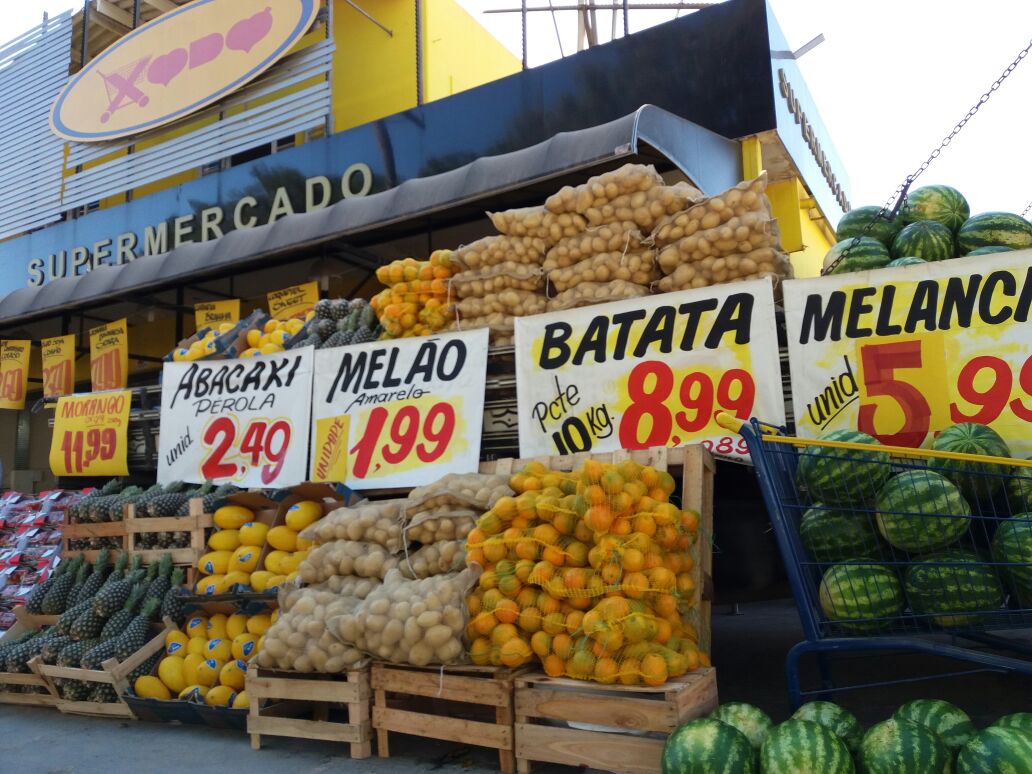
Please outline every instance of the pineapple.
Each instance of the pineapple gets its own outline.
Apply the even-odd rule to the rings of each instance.
[[[150,514],[155,517],[168,517],[175,516],[180,506],[189,500],[189,495],[183,492],[169,493],[166,492],[150,501],[149,508]]]
[[[100,589],[106,578],[107,567],[110,556],[110,550],[106,548],[102,548],[99,552],[96,560],[93,565],[93,571],[79,591],[75,599],[76,604],[86,600],[91,600],[95,593]]]
[[[181,626],[185,618],[182,583],[184,578],[184,572],[182,568],[176,568],[173,572],[170,583],[170,587],[163,596],[160,614],[161,619],[171,619],[177,626]]]
[[[163,651],[159,651],[151,656],[139,666],[130,672],[127,677],[130,685],[134,684],[137,678],[146,675],[153,673],[158,664],[164,655]]]
[[[116,479],[112,479],[102,487],[100,491],[100,495],[103,496],[116,494],[122,490],[122,484]]]
[[[91,603],[84,612],[79,615],[71,626],[70,631],[70,635],[74,640],[93,639],[99,636],[107,618],[107,616],[98,613]]]
[[[59,578],[48,591],[41,607],[43,614],[50,615],[55,615],[65,611],[69,594],[75,585],[76,575],[82,563],[82,556],[76,556],[71,560],[69,570]]]
[[[142,583],[134,586],[122,608],[109,618],[100,635],[101,640],[106,641],[114,638],[122,633],[133,619],[136,609],[145,596],[147,587]]]
[[[173,568],[172,555],[169,553],[164,553],[158,566],[157,576],[150,584],[147,594],[147,598],[155,598],[162,599],[170,587],[171,583],[170,578]]]
[[[43,647],[40,654],[44,663],[52,665],[56,663],[57,658],[62,648],[73,642],[72,638],[66,635],[57,635],[46,642]]]
[[[60,563],[52,575],[34,588],[26,602],[26,608],[28,612],[35,615],[42,614],[42,605],[47,593],[54,584],[68,569],[70,565],[69,563]]]
[[[97,703],[113,703],[119,700],[112,685],[104,683],[99,683],[93,689],[88,700]]]
[[[91,566],[83,562],[80,566],[76,576],[75,583],[68,595],[65,609],[75,606],[80,597],[81,590],[85,584],[87,578],[91,570]]]
[[[115,657],[120,661],[126,660],[146,644],[148,636],[148,626],[160,607],[160,600],[154,599],[148,599],[144,603],[139,614],[134,618],[125,631],[115,641]]]
[[[54,627],[58,634],[66,635],[70,635],[72,626],[79,616],[92,606],[92,599],[87,599],[70,608],[61,615]]]
[[[109,617],[124,605],[131,591],[134,584],[143,580],[145,574],[140,570],[135,570],[127,575],[123,580],[117,581],[101,589],[93,599],[93,608],[97,614],[105,618]],[[134,559],[139,559],[138,555]]]

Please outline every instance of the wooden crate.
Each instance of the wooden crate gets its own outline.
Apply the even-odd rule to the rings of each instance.
[[[87,701],[69,701],[61,698],[55,705],[61,713],[105,717],[135,718],[132,710],[122,699],[128,688],[128,675],[150,657],[164,649],[164,642],[167,632],[178,628],[168,619],[158,633],[138,651],[121,663],[115,659],[110,659],[104,662],[101,669],[95,670],[47,665],[40,665],[40,672],[50,680],[68,679],[96,683],[106,683],[112,685],[118,698],[116,702],[102,703]]]
[[[629,774],[658,774],[665,737],[683,722],[706,715],[717,708],[717,686],[715,669],[705,668],[672,680],[659,687],[602,685],[585,681],[548,677],[540,673],[519,677],[515,681],[515,744],[518,773],[529,774],[532,762],[548,762]],[[544,725],[555,721],[606,727],[612,731]]]
[[[248,668],[245,687],[250,703],[247,725],[252,749],[260,749],[262,735],[279,736],[348,743],[352,759],[366,759],[371,755],[370,688],[368,667],[351,670],[341,675],[324,675],[271,670],[252,664]],[[346,707],[348,723],[329,721],[329,710],[336,705]],[[282,717],[286,713],[311,715],[311,719],[300,717]],[[262,707],[264,701],[283,703]]]
[[[110,557],[112,562],[119,548],[127,548],[127,535],[126,524],[123,520],[114,522],[80,523],[63,524],[61,530],[64,543],[61,558],[68,559],[78,556],[83,556],[84,560],[90,563],[95,561],[100,549],[86,550],[73,550],[68,548],[70,540],[77,539],[107,537],[118,539],[118,547],[110,549]]]
[[[469,745],[498,749],[500,771],[508,773],[515,771],[513,689],[515,676],[529,670],[471,666],[441,667],[418,667],[375,662],[372,668],[372,685],[374,694],[373,727],[377,734],[378,756],[389,758],[389,731]],[[434,700],[433,712],[420,711],[415,705],[420,698]]]
[[[131,504],[126,507],[125,527],[128,537],[128,549],[131,555],[140,555],[145,565],[159,561],[166,552],[171,554],[174,566],[187,567],[186,581],[192,585],[198,572],[196,565],[201,556],[207,551],[206,544],[205,530],[213,526],[213,516],[203,512],[203,499],[194,498],[189,501],[190,515],[182,517],[137,517],[135,506]],[[190,532],[190,544],[189,548],[163,549],[137,549],[139,535],[160,532]]]
[[[29,673],[14,673],[0,672],[0,703],[36,706],[55,706],[60,701],[60,697],[54,685],[40,670],[41,660],[37,657],[28,661]],[[13,611],[17,619],[14,625],[0,636],[0,641],[17,639],[25,634],[56,623],[58,616],[32,615],[22,606],[17,606]],[[30,693],[20,692],[11,690],[11,686],[29,686],[43,690]]]
[[[623,450],[605,453],[583,453],[548,457],[510,458],[480,463],[480,473],[509,475],[533,461],[541,463],[550,470],[568,472],[576,469],[589,459],[605,463],[615,463],[628,459],[675,475],[680,470],[683,509],[693,510],[699,514],[699,539],[696,544],[696,560],[692,569],[692,578],[700,595],[697,607],[700,649],[709,655],[711,639],[711,604],[713,596],[712,569],[713,502],[715,464],[712,455],[700,444],[673,448],[659,447],[632,451]]]

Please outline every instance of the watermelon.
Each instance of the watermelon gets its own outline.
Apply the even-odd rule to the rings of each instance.
[[[834,565],[826,571],[820,583],[819,596],[821,607],[826,617],[847,632],[861,633],[872,632],[887,628],[892,624],[892,620],[900,616],[904,607],[903,589],[895,572],[888,566],[872,563],[851,563]]]
[[[853,774],[855,770],[849,751],[833,732],[812,721],[792,719],[782,723],[770,732],[760,751],[761,773],[769,774]]]
[[[799,455],[796,475],[799,486],[808,492],[813,502],[822,502],[829,505],[843,505],[854,506],[873,501],[880,487],[891,473],[888,453],[876,450],[870,452],[819,446],[807,446]],[[819,441],[847,442],[880,446],[876,439],[864,433],[850,430],[837,430],[819,436]]]
[[[993,727],[1014,728],[1028,733],[1032,733],[1032,713],[1028,712],[1018,712],[1003,716],[995,721],[992,725]]]
[[[926,265],[927,261],[917,257],[911,256],[905,256],[903,257],[895,258],[886,266],[890,268],[915,265]]]
[[[910,565],[905,575],[904,587],[911,606],[915,613],[930,615],[935,623],[944,627],[956,627],[969,626],[978,622],[981,616],[968,614],[998,611],[1004,601],[1004,590],[994,567],[983,562],[971,551],[956,550],[951,552],[923,558]]]
[[[957,233],[957,241],[959,252],[965,255],[980,247],[1003,246],[1017,250],[1032,247],[1032,224],[1016,214],[1001,212],[988,212],[971,217],[961,226]]]
[[[902,705],[893,713],[892,718],[898,720],[907,720],[924,727],[936,734],[951,751],[955,751],[966,744],[976,731],[969,717],[964,711],[947,701],[932,699],[917,699]]]
[[[875,206],[862,206],[851,210],[844,214],[840,220],[836,229],[836,239],[841,240],[850,240],[862,234],[866,237],[876,240],[888,247],[904,224],[900,219],[893,219],[888,217],[888,211],[884,216],[879,217],[882,208]],[[872,220],[876,222],[865,232],[864,230]]]
[[[878,558],[882,553],[882,544],[870,516],[866,514],[826,508],[819,504],[804,513],[799,526],[800,540],[810,556],[816,561],[833,563],[858,558]]]
[[[906,206],[902,213],[902,218],[905,223],[924,221],[932,221],[942,224],[952,232],[956,232],[970,216],[970,209],[967,201],[959,191],[947,185],[929,185],[917,189],[908,193]]]
[[[745,735],[754,749],[758,751],[774,724],[772,720],[765,712],[750,704],[738,702],[722,704],[709,717],[732,726]]]
[[[815,722],[829,730],[844,744],[851,753],[856,753],[863,737],[863,731],[857,718],[851,713],[834,703],[825,701],[812,701],[800,706],[791,717],[796,720],[807,720]]]
[[[989,246],[978,248],[967,253],[966,256],[973,256],[991,254],[1012,251],[1012,248],[1004,246],[997,245],[995,246]]]
[[[891,259],[888,248],[880,242],[869,237],[862,237],[858,239],[852,238],[843,240],[837,243],[829,250],[824,259],[823,266],[823,273],[838,274],[861,271],[885,267]],[[831,269],[832,265],[848,251],[848,253]]]
[[[1010,449],[1002,437],[989,427],[977,423],[965,422],[948,426],[936,436],[931,447],[936,451],[999,457],[1011,457]],[[996,464],[973,461],[942,460],[938,464],[944,474],[957,485],[963,495],[971,502],[981,498],[988,499],[1000,488],[1004,480],[1001,476],[1010,473],[1009,469]]]
[[[1015,728],[1005,728],[990,726],[975,735],[959,752],[956,762],[956,774],[1032,774],[1032,734]]]
[[[934,732],[909,720],[890,718],[871,727],[863,737],[858,756],[861,770],[866,774],[950,774],[953,760],[952,752]]]
[[[1018,513],[1032,512],[1032,467],[1021,467],[1015,466],[1012,470],[1004,485],[1009,511],[1012,515]]]
[[[753,774],[757,771],[754,751],[747,738],[734,727],[714,719],[696,719],[683,724],[673,731],[666,740],[661,756],[661,774],[713,774],[718,771],[730,774]]]
[[[1032,605],[1032,513],[1021,513],[999,522],[997,529],[992,541],[992,554],[994,561],[1009,564],[1003,570],[1011,588],[1019,598],[1024,606]]]
[[[912,223],[904,227],[896,236],[890,248],[893,258],[906,257],[917,257],[927,261],[940,261],[953,258],[955,254],[955,246],[953,232],[941,223],[926,220]]]
[[[971,508],[956,486],[940,474],[926,470],[911,470],[896,475],[883,486],[877,497],[877,524],[882,536],[894,547],[913,552],[928,552],[951,545],[967,532],[971,515]]]

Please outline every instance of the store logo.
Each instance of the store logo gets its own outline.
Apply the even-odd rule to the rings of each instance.
[[[237,0],[198,0],[162,15],[117,41],[71,79],[53,104],[50,120],[53,133],[67,140],[89,142],[109,140],[145,132],[181,118],[224,97],[256,78],[284,56],[307,31],[319,10],[318,0],[262,0],[256,3],[241,3]]]

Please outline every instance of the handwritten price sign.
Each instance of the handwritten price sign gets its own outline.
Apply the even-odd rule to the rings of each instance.
[[[1007,440],[1016,456],[1032,453],[1032,327],[1028,324],[1032,299],[1032,273],[1028,269],[1032,253],[1021,252],[952,260],[938,264],[786,282],[785,300],[794,405],[798,432],[811,438],[834,429],[859,429],[888,444],[917,448],[946,426],[963,421],[989,425]]]
[[[24,409],[27,389],[29,362],[31,347],[31,340],[2,340],[0,344],[0,409]]]
[[[126,387],[128,374],[128,344],[127,321],[123,319],[90,329],[90,358],[91,382],[94,391],[103,391]]]
[[[159,455],[158,481],[233,482],[241,486],[266,487],[288,487],[307,480],[308,445],[312,390],[313,349],[309,347],[250,359],[168,363],[164,364]]]
[[[131,400],[131,391],[122,391],[60,397],[56,408],[54,430],[50,453],[50,468],[56,476],[92,476],[105,477],[127,475],[127,437]]]
[[[721,287],[687,291],[516,319],[516,350],[520,451],[523,456],[593,452],[701,443],[723,455],[745,457],[748,450],[715,422],[715,416],[723,410],[743,419],[756,415],[771,423],[784,423],[772,289],[768,279]]]
[[[450,472],[472,472],[478,468],[482,421],[488,331],[478,330],[316,351],[310,474],[313,481],[343,481],[355,489],[427,484]]]

